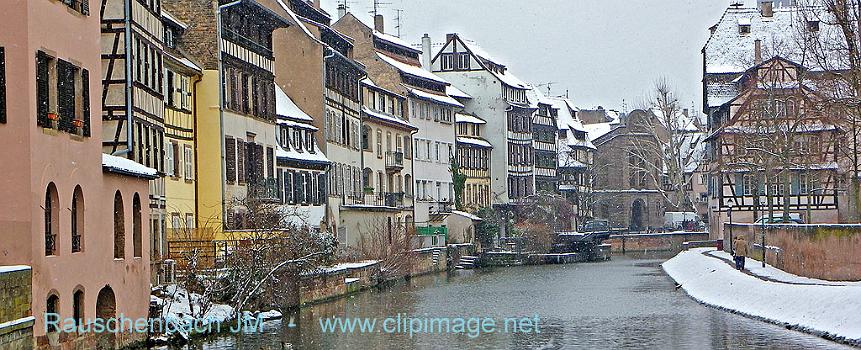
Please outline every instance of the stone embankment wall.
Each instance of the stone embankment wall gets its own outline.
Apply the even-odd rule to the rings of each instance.
[[[631,234],[611,235],[610,239],[604,242],[611,244],[611,253],[636,252],[661,251],[679,252],[684,250],[684,243],[694,241],[704,241],[709,239],[709,234],[705,232],[670,232],[666,233],[638,234]]]
[[[766,262],[775,267],[793,274],[813,278],[837,281],[857,281],[861,279],[861,225],[806,224],[808,225],[766,225],[765,229]],[[762,257],[762,226],[750,224],[732,224],[733,237],[743,234],[749,245],[749,256],[758,259]],[[729,224],[724,225],[725,236],[729,240]],[[724,249],[729,252],[728,241]]]
[[[19,350],[32,349],[34,345],[33,340],[33,327],[34,321],[31,308],[31,269],[26,266],[0,266],[0,349]]]

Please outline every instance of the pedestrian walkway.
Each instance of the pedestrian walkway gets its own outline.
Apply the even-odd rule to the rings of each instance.
[[[747,265],[751,268],[743,272],[736,270],[729,254],[710,248],[695,248],[681,253],[661,265],[665,272],[692,298],[704,304],[792,329],[802,331],[833,340],[855,345],[861,345],[861,297],[861,282],[832,282],[801,277],[784,272],[769,266],[762,268],[761,264],[753,259]]]
[[[766,264],[766,266],[762,267],[761,261],[748,257],[744,272],[749,275],[760,279],[764,281],[800,285],[840,286],[861,286],[861,282],[839,282],[823,280],[799,276],[785,272],[770,265]],[[732,255],[724,251],[712,250],[701,253],[707,256],[722,260],[732,267],[735,266]]]

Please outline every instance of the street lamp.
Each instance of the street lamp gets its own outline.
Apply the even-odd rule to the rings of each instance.
[[[733,226],[732,221],[733,205],[730,203],[728,206],[729,229],[729,247],[730,247],[729,251],[733,256],[734,254],[733,237]]]

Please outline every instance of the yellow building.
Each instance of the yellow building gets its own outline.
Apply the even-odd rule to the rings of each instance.
[[[201,79],[202,69],[195,63],[177,50],[175,42],[189,26],[174,17],[168,12],[162,11],[165,34],[164,77],[165,166],[165,193],[166,197],[165,214],[166,238],[171,241],[180,240],[197,240],[211,238],[194,231],[198,227],[196,211],[196,192],[195,181],[196,177],[195,156],[195,116],[198,110],[194,104],[195,98],[195,87]],[[154,245],[160,251],[165,252],[166,247],[158,245],[154,237]]]

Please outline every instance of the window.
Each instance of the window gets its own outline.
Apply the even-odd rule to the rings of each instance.
[[[190,213],[187,213],[185,219],[185,227],[190,230],[191,229],[195,228],[196,225],[195,224],[194,215]]]
[[[59,313],[59,297],[55,294],[51,293],[48,297],[46,303],[46,308],[45,313],[55,315],[56,317],[55,319],[59,321],[60,320]],[[47,330],[48,333],[58,332],[59,330],[56,323],[52,322],[46,322]]]
[[[383,151],[382,144],[382,133],[381,129],[377,129],[376,132],[377,155],[378,158],[382,158]]]
[[[66,61],[48,56],[45,52],[38,51],[36,56],[37,70],[37,125],[46,128],[52,128],[71,133],[80,133],[84,136],[90,136],[89,76],[89,72]]]
[[[812,20],[807,22],[807,26],[809,31],[814,32],[818,32],[820,29],[820,21]]]
[[[113,255],[115,259],[120,259],[124,258],[124,219],[123,200],[120,192],[118,190],[115,194],[114,205],[114,240],[113,249],[114,253]]]
[[[89,0],[60,0],[70,8],[84,15],[89,15]]]
[[[742,35],[747,35],[751,33],[751,25],[749,24],[739,24],[739,33]]]
[[[142,226],[141,207],[141,203],[139,195],[135,193],[133,200],[133,253],[136,258],[142,257]]]
[[[84,317],[84,310],[85,306],[84,291],[79,288],[74,292],[73,297],[73,320],[75,321],[75,325],[79,327],[83,325]]]
[[[0,124],[6,123],[6,90],[5,67],[5,49],[2,47],[0,47]]]
[[[84,224],[84,203],[82,191],[80,186],[76,186],[71,205],[71,249],[72,253],[81,252],[83,247],[83,240],[82,238],[85,225]]]
[[[193,148],[189,145],[183,145],[183,157],[185,177],[188,180],[194,180],[193,155]]]
[[[164,42],[166,46],[170,48],[174,48],[176,47],[174,37],[174,32],[172,28],[166,27],[164,29]]]
[[[58,195],[56,187],[54,183],[49,183],[46,191],[43,210],[44,210],[44,225],[45,247],[45,256],[57,255],[57,236],[59,232],[59,213],[60,209]]]

